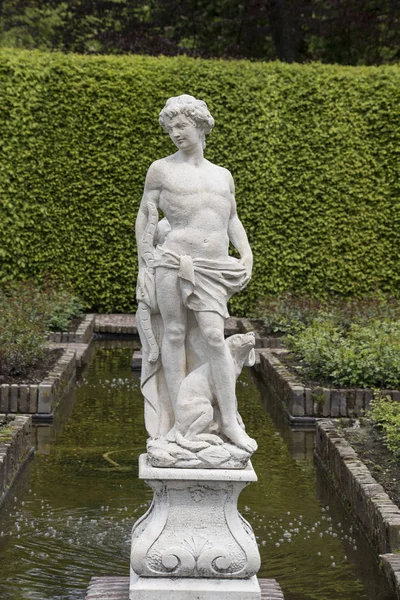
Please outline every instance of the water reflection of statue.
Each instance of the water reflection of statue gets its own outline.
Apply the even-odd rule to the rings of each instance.
[[[138,307],[137,319],[143,347],[142,388],[145,398],[146,427],[151,437],[172,435],[175,424],[175,414],[179,390],[185,377],[201,365],[208,362],[210,382],[220,413],[220,433],[237,447],[251,453],[256,449],[256,442],[247,435],[237,413],[235,390],[236,376],[232,356],[224,340],[224,320],[228,316],[227,303],[232,294],[243,289],[251,277],[252,265],[252,254],[245,231],[236,213],[233,179],[229,171],[213,164],[204,158],[205,136],[213,129],[214,121],[205,103],[187,94],[169,99],[160,114],[160,123],[178,149],[177,153],[152,163],[147,174],[144,192],[136,222],[136,233],[139,261],[139,270],[137,291]],[[240,261],[228,255],[229,241],[240,252]],[[158,223],[159,210],[165,217]]]

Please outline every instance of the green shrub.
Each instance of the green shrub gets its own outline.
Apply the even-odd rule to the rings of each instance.
[[[244,314],[254,309],[257,298],[292,290],[295,294],[361,296],[380,289],[397,296],[399,292],[400,203],[399,199],[400,66],[356,68],[315,64],[308,65],[136,56],[111,57],[1,50],[0,55],[0,158],[0,281],[31,278],[41,282],[50,273],[60,282],[73,286],[88,308],[101,311],[134,311],[137,262],[133,228],[147,170],[152,161],[175,151],[171,142],[158,125],[158,113],[169,96],[190,92],[207,101],[217,125],[207,140],[207,159],[231,170],[235,180],[238,210],[254,251],[254,277],[246,290],[232,299],[231,313]]]
[[[47,291],[47,298],[48,306],[46,310],[45,322],[48,329],[52,331],[63,331],[67,330],[71,319],[80,315],[84,309],[79,298],[67,291],[58,289],[51,289]]]
[[[337,297],[318,299],[306,296],[297,296],[289,293],[273,297],[267,297],[257,303],[254,316],[263,317],[266,330],[271,333],[294,333],[308,326],[318,316],[325,314],[329,316],[329,321],[346,330],[355,323],[368,325],[372,320],[393,320],[400,319],[400,301],[395,298],[381,295],[364,298],[343,298]]]
[[[26,283],[13,283],[0,288],[0,372],[6,375],[13,376],[26,375],[45,355],[47,334],[49,330],[58,328],[66,329],[70,318],[80,313],[81,307],[77,298],[67,291],[49,286],[42,288],[28,282]]]
[[[367,324],[352,323],[348,328],[338,325],[335,319],[335,315],[320,313],[310,324],[294,334],[289,334],[285,339],[290,350],[304,362],[304,374],[312,379],[321,379],[340,386],[375,387],[395,388],[400,387],[400,320],[372,320]]]
[[[4,374],[12,376],[26,374],[28,370],[44,357],[45,351],[46,328],[39,296],[35,287],[20,286],[21,294],[14,295],[15,290],[0,291],[0,371]]]
[[[387,396],[383,396],[378,392],[376,392],[370,406],[367,416],[379,426],[383,433],[384,442],[388,449],[393,453],[396,458],[400,458],[400,403]]]

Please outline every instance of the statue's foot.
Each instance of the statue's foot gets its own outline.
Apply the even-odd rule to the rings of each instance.
[[[195,437],[198,439],[206,441],[214,445],[221,445],[225,442],[218,436],[213,434],[207,433],[203,433],[205,434],[199,434]]]
[[[256,441],[249,436],[240,426],[237,421],[231,425],[225,426],[224,425],[223,430],[224,434],[237,446],[245,450],[250,453],[256,452],[258,446]]]

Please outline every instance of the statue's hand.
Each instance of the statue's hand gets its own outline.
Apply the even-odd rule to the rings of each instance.
[[[251,254],[247,254],[249,255],[243,255],[240,260],[240,263],[245,267],[246,273],[246,274],[243,287],[245,287],[251,279],[253,262],[253,258]]]

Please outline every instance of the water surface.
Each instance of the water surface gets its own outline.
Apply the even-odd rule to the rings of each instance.
[[[151,500],[151,490],[138,478],[137,458],[145,449],[145,432],[143,424],[143,401],[140,393],[138,376],[130,371],[132,344],[111,348],[105,342],[97,344],[94,359],[83,375],[64,412],[73,411],[61,429],[59,420],[54,429],[37,427],[38,452],[16,487],[0,520],[0,600],[83,600],[91,576],[129,575],[130,530],[137,517],[144,513]],[[259,448],[252,461],[260,481],[245,489],[240,498],[240,510],[253,526],[260,548],[262,566],[259,576],[276,578],[283,588],[286,600],[393,600],[378,569],[375,557],[363,539],[358,536],[350,521],[315,470],[312,458],[313,433],[307,432],[291,432],[284,423],[279,429],[260,401],[260,394],[250,372],[245,371],[238,384],[239,404],[248,432],[258,440]],[[273,406],[263,392],[266,405]]]

